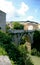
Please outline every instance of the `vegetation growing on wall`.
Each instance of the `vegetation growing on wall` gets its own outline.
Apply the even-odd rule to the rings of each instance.
[[[24,29],[24,26],[18,22],[13,22],[12,25],[13,25],[13,29],[18,29],[16,30],[21,29],[19,30]]]
[[[20,45],[18,49],[11,41],[11,38],[8,34],[1,31],[0,32],[0,43],[1,41],[0,45],[0,49],[2,46],[3,49],[2,50],[4,50],[3,54],[6,55],[8,55],[10,59],[11,60],[13,65],[33,65],[28,55],[27,54],[27,48],[26,47],[22,45],[21,47]],[[0,51],[0,52],[1,53],[3,51]]]

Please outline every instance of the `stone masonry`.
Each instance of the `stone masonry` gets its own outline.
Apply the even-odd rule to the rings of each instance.
[[[5,31],[6,25],[6,13],[0,10],[0,29],[3,31]]]
[[[0,56],[0,65],[11,65],[11,63],[8,57],[9,56]]]

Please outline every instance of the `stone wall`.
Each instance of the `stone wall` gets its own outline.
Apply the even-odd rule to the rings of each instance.
[[[37,30],[38,28],[38,24],[30,22],[23,22],[25,23],[20,23],[24,25],[24,30]]]
[[[0,26],[1,30],[5,31],[5,30],[6,26],[5,28],[6,24],[6,13],[4,13],[4,12],[0,10]]]

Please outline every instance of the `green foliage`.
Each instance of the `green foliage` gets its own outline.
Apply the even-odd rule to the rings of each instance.
[[[11,37],[9,35],[2,31],[0,31],[0,42],[4,43],[5,44],[9,44],[11,41]]]
[[[40,52],[38,51],[36,50],[38,49],[33,48],[31,51],[31,55],[38,56],[40,57]]]
[[[35,31],[33,37],[33,42],[32,47],[35,48],[39,51],[40,51],[40,31]]]
[[[38,56],[40,57],[40,52],[38,50],[37,55]]]
[[[31,51],[31,55],[37,55],[37,51],[34,47]]]
[[[4,33],[4,32],[0,31],[0,53],[2,53],[0,55],[2,54],[2,55],[6,55],[7,54],[9,56],[10,60],[12,60],[12,63],[13,65],[33,65],[28,55],[27,55],[27,49],[26,46],[20,46],[19,48],[12,43],[11,43],[11,39],[10,36],[7,33]],[[19,48],[20,48],[20,49]]]
[[[0,55],[7,55],[7,52],[6,52],[4,47],[2,43],[0,43]]]
[[[18,65],[16,64],[15,64],[13,60],[11,60],[11,64],[14,65]]]
[[[25,38],[24,35],[21,39],[20,45],[21,44],[25,44],[26,40],[25,42]]]
[[[6,25],[6,31],[7,33],[10,28],[9,25]]]
[[[28,52],[27,50],[27,46],[24,44],[20,45],[19,46],[19,52],[20,50],[21,54],[24,54],[26,56]]]
[[[11,23],[13,24],[13,29],[18,29],[16,30],[20,29],[24,29],[24,26],[18,22]]]
[[[28,53],[27,48],[25,45],[24,43],[24,45],[20,45],[19,48],[20,52],[22,55],[22,56],[24,63],[23,65],[33,65],[31,61],[30,63],[31,60],[29,56],[26,54]]]
[[[30,42],[29,37],[27,35],[23,35],[25,36],[22,36],[20,44],[25,44],[26,40],[28,42]]]
[[[32,48],[33,48],[31,53],[33,55],[33,54],[38,56],[40,56],[40,31],[38,31],[37,30],[34,32],[34,35],[33,35],[33,44],[32,44]],[[34,49],[34,48],[36,48]],[[37,49],[35,50],[35,49]]]

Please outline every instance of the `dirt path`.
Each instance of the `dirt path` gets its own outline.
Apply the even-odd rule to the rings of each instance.
[[[33,60],[34,65],[40,65],[40,57],[35,56],[31,56],[32,62]]]

